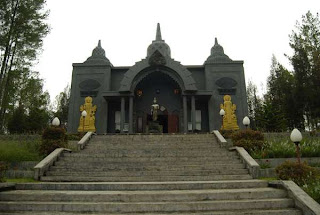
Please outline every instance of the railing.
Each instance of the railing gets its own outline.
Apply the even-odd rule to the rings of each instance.
[[[34,167],[34,179],[36,180],[40,180],[40,177],[44,175],[48,171],[50,167],[54,165],[54,164],[59,158],[64,151],[71,152],[69,153],[73,152],[69,149],[63,148],[57,148],[51,153],[41,161]],[[78,143],[78,148],[79,150],[83,150],[85,146],[91,138],[93,134],[93,132],[87,132],[83,137]]]
[[[47,172],[50,167],[51,166],[57,161],[62,152],[66,151],[71,152],[71,150],[70,149],[62,148],[57,148],[41,161],[34,167],[35,172],[34,173],[34,178],[35,180],[39,180],[41,176],[42,176]]]
[[[78,143],[77,146],[78,144],[78,148],[79,150],[83,150],[85,147],[85,146],[91,138],[93,134],[93,132],[87,132]]]
[[[304,215],[319,215],[320,213],[320,205],[306,193],[296,184],[292,181],[282,181],[278,180],[280,181],[273,181],[269,182],[269,186],[283,189],[287,190],[288,194],[288,197],[294,199],[295,205],[298,208],[302,210]]]
[[[260,175],[260,167],[258,163],[251,157],[243,147],[232,147],[228,149],[231,150],[236,150],[239,155],[241,160],[245,163],[246,167],[249,171],[253,178],[258,178]],[[220,133],[218,130],[214,130],[212,133],[215,135],[221,147],[222,146],[226,146],[228,142],[225,139]]]

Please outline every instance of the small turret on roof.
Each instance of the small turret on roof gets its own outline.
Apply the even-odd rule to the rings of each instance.
[[[216,63],[227,62],[231,62],[232,60],[224,53],[224,49],[223,48],[218,42],[217,38],[215,38],[215,43],[211,50],[211,54],[207,59],[205,63]]]
[[[109,59],[105,56],[105,51],[102,47],[101,44],[101,40],[99,40],[98,43],[97,47],[94,48],[92,52],[92,55],[84,62],[87,63],[106,63],[110,64],[110,63]]]

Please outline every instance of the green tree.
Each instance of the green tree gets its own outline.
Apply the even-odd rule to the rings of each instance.
[[[27,129],[27,116],[23,107],[24,106],[20,106],[15,109],[14,110],[11,116],[9,117],[8,122],[8,129],[11,134],[20,133],[25,133]]]
[[[248,113],[248,116],[250,119],[251,128],[255,130],[255,129],[259,129],[259,122],[256,120],[257,116],[261,111],[263,101],[262,100],[257,94],[257,86],[251,81],[248,82],[246,93],[247,92]]]
[[[66,127],[67,126],[68,118],[68,113],[70,94],[70,89],[69,85],[65,87],[63,92],[62,92],[57,96],[56,97],[56,102],[55,100],[56,106],[56,112],[53,114],[57,117],[58,117],[62,125]]]
[[[41,50],[43,38],[48,34],[49,30],[48,24],[44,22],[48,15],[48,11],[44,10],[45,0],[4,0],[0,2],[0,79],[0,130],[3,130],[4,123],[7,122],[5,118],[10,101],[14,95],[14,87],[12,84],[17,78],[21,77],[19,73],[29,69],[35,61],[38,54]]]
[[[14,97],[10,102],[9,105],[11,108],[7,112],[7,116],[9,116],[9,119],[14,118],[16,110],[21,110],[25,115],[25,119],[21,121],[15,121],[9,120],[8,127],[9,132],[20,133],[26,132],[31,133],[40,133],[48,124],[51,114],[50,110],[48,108],[50,102],[50,98],[48,92],[43,92],[43,80],[38,77],[38,73],[33,73],[24,71],[26,72],[19,73],[21,76],[15,80],[14,84],[19,87],[15,90]],[[23,126],[25,129],[17,131],[12,129],[12,126]],[[16,124],[20,123],[21,125]]]
[[[283,112],[274,105],[267,99],[266,98],[262,106],[261,110],[258,111],[256,117],[256,121],[260,123],[258,125],[260,130],[262,130],[266,132],[279,132],[283,131],[287,129],[286,124],[286,120],[284,116]]]
[[[301,23],[297,22],[295,30],[293,30],[290,36],[290,45],[294,52],[293,56],[289,57],[294,69],[293,72],[296,86],[294,92],[296,105],[295,110],[297,115],[306,117],[308,127],[312,129],[315,128],[320,119],[320,99],[319,101],[320,93],[320,22],[318,13],[314,16],[309,10],[302,18]],[[299,127],[304,128],[304,120],[300,122]]]
[[[272,62],[270,72],[267,82],[267,92],[265,96],[266,100],[269,104],[266,106],[274,106],[271,108],[276,110],[280,113],[280,117],[284,117],[284,119],[280,119],[282,123],[286,122],[282,129],[288,128],[292,129],[294,127],[298,127],[301,121],[303,121],[303,116],[295,113],[295,108],[296,101],[295,101],[293,92],[295,91],[294,76],[285,68],[280,64],[273,55]]]
[[[24,95],[28,98],[25,102],[25,106],[27,107],[28,113],[28,132],[35,133],[43,132],[41,131],[48,125],[50,117],[50,111],[48,108],[50,101],[50,97],[48,93],[49,92],[43,92],[43,80],[38,77],[38,73],[34,77],[30,77],[27,82],[26,87],[20,91],[25,91]]]

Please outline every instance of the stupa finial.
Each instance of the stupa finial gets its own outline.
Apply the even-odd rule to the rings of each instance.
[[[157,23],[157,28],[156,37],[156,41],[161,41],[162,39],[160,27],[160,25],[161,24]]]
[[[215,45],[218,45],[218,41],[216,37],[215,40]]]

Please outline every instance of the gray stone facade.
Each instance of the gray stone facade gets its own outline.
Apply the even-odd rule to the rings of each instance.
[[[158,23],[156,38],[148,48],[146,57],[132,66],[124,67],[113,66],[106,56],[100,41],[90,57],[83,63],[74,63],[73,68],[68,123],[68,132],[73,133],[77,131],[81,114],[79,108],[86,96],[92,96],[93,104],[97,106],[95,126],[98,134],[123,132],[134,133],[145,133],[151,119],[150,108],[155,96],[161,108],[159,112],[159,121],[162,125],[164,133],[208,132],[220,128],[222,120],[219,113],[224,94],[231,95],[233,103],[237,105],[236,113],[239,127],[242,127],[242,120],[247,114],[246,92],[243,61],[233,61],[225,54],[223,48],[216,39],[210,55],[203,65],[183,65],[171,57],[171,49],[162,38],[159,24]]]

